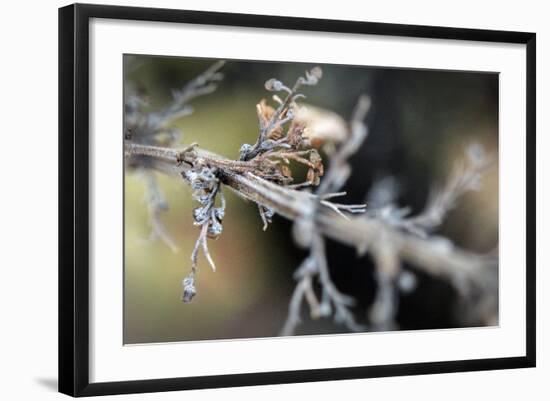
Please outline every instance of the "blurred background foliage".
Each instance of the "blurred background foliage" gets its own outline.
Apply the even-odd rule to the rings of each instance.
[[[290,234],[291,224],[278,216],[265,233],[256,207],[225,190],[228,202],[223,233],[217,241],[210,241],[209,248],[219,270],[213,273],[200,255],[196,298],[189,305],[181,302],[181,281],[189,272],[191,252],[199,230],[193,226],[191,191],[182,179],[156,174],[170,207],[161,219],[181,249],[173,253],[163,242],[148,242],[149,227],[145,197],[145,182],[140,171],[127,169],[125,173],[124,344],[175,341],[262,337],[276,336],[283,325],[294,285],[292,274],[305,255],[295,247]],[[360,94],[366,93],[372,98],[372,106],[367,121],[371,133],[352,161],[355,169],[345,188],[348,192],[343,202],[363,203],[373,182],[390,174],[399,184],[399,204],[418,212],[422,210],[433,184],[443,182],[468,145],[477,141],[489,152],[498,153],[498,74],[492,73],[417,70],[320,64],[324,77],[317,86],[304,89],[307,103],[334,111],[348,120]],[[264,81],[275,77],[290,85],[313,64],[239,61],[229,60],[222,70],[224,79],[215,93],[193,100],[194,113],[180,119],[174,125],[183,132],[181,144],[196,142],[203,148],[236,160],[241,143],[254,143],[259,129],[254,105],[271,94],[264,90]],[[437,234],[448,236],[459,246],[477,252],[489,252],[498,245],[498,162],[484,178],[481,191],[465,195]],[[406,266],[416,277],[414,290],[401,296],[397,322],[402,330],[480,325],[476,321],[457,315],[463,313],[452,286]],[[125,85],[145,95],[152,110],[170,102],[172,89],[180,88],[211,65],[215,60],[166,57],[125,55]],[[363,323],[376,289],[369,257],[357,258],[353,249],[328,241],[328,255],[332,276],[339,289],[357,299],[357,320]],[[298,329],[298,334],[326,334],[346,331],[328,319],[311,321],[303,310],[304,323]]]

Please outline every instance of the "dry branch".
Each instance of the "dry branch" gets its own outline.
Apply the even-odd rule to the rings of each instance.
[[[473,282],[484,276],[487,270],[495,261],[484,256],[460,250],[444,239],[423,238],[401,231],[379,219],[363,216],[344,219],[327,207],[315,214],[317,225],[323,235],[331,239],[356,248],[361,252],[365,252],[382,237],[395,244],[402,259],[431,274],[453,280],[457,277]],[[254,167],[241,162],[234,165],[235,161],[196,147],[191,151],[186,146],[182,150],[128,143],[124,147],[127,156],[144,156],[150,158],[153,167],[162,172],[179,176],[190,169],[197,159],[219,168],[221,182],[244,199],[274,210],[278,214],[292,221],[311,216],[316,206],[316,198],[305,192],[279,186],[254,175]],[[241,169],[248,172],[241,173]]]

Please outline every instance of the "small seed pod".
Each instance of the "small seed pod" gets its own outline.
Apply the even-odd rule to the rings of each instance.
[[[188,303],[192,301],[193,297],[197,294],[196,289],[194,283],[194,277],[190,276],[188,276],[182,281],[183,289],[182,296],[182,300],[184,303]]]
[[[217,239],[221,234],[223,229],[222,224],[215,219],[211,219],[207,231],[207,236],[212,239]]]
[[[217,220],[221,222],[223,219],[225,215],[225,211],[223,207],[217,207],[219,208],[214,208],[214,215]]]
[[[281,91],[284,87],[283,83],[280,81],[274,78],[267,80],[264,85],[265,89],[269,91]]]
[[[265,207],[264,205],[264,214],[266,218],[267,218],[270,222],[273,217],[275,213],[273,209],[268,207]]]
[[[251,152],[253,148],[252,145],[248,144],[243,144],[241,147],[239,152],[240,160],[245,160],[247,157]]]
[[[310,156],[309,158],[310,162],[314,165],[318,175],[323,177],[324,173],[324,167],[322,161],[322,159],[318,152],[314,149],[310,152]]]
[[[198,194],[194,194],[194,196],[195,200],[196,200],[203,205],[208,205],[212,199],[212,193],[210,192],[206,192],[204,189],[202,192],[201,190]]]
[[[207,221],[208,217],[208,211],[206,207],[198,207],[193,210],[193,217],[196,225],[201,225]]]

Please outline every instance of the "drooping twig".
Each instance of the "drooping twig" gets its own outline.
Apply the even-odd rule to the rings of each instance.
[[[182,299],[185,302],[190,302],[196,292],[194,285],[195,276],[197,271],[198,257],[199,250],[202,249],[203,253],[214,272],[216,267],[208,249],[207,238],[217,239],[223,230],[222,223],[225,213],[226,202],[220,188],[220,183],[216,173],[216,169],[199,163],[197,163],[192,169],[185,171],[182,175],[190,184],[193,191],[193,198],[201,205],[193,210],[194,225],[201,227],[199,236],[196,242],[191,255],[191,271],[184,281],[183,286],[184,287]],[[186,291],[186,286],[192,281],[193,285],[193,294],[190,296],[190,291]],[[219,207],[214,206],[218,195],[221,203]]]
[[[147,197],[149,217],[151,228],[151,232],[149,236],[149,240],[153,241],[158,238],[162,240],[174,253],[178,252],[179,248],[161,221],[160,216],[161,213],[167,211],[169,207],[159,187],[153,171],[143,171],[147,184]]]
[[[357,150],[366,136],[367,130],[363,121],[369,107],[369,99],[363,96],[359,101],[353,116],[348,140],[342,143],[339,149],[331,154],[329,168],[321,184],[315,194],[312,213],[297,220],[294,227],[294,236],[298,244],[304,247],[310,248],[310,255],[306,260],[311,266],[306,275],[297,277],[298,283],[295,292],[296,296],[291,303],[287,320],[283,327],[282,335],[293,335],[300,318],[294,315],[301,311],[297,306],[300,292],[298,289],[304,286],[303,281],[317,278],[321,287],[322,295],[322,301],[318,310],[311,309],[312,304],[310,301],[310,315],[315,318],[331,316],[333,309],[335,322],[344,324],[349,330],[356,331],[364,330],[365,326],[358,324],[349,308],[355,303],[353,299],[340,293],[331,279],[326,258],[324,240],[317,225],[316,216],[321,207],[325,206],[334,211],[339,216],[348,219],[341,211],[344,210],[353,213],[361,213],[365,211],[366,205],[346,205],[330,203],[328,199],[345,194],[345,192],[338,192],[345,183],[349,175],[351,169],[347,162],[347,158]]]

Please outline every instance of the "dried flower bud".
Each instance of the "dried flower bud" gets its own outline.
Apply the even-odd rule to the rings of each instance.
[[[275,111],[275,109],[269,105],[267,104],[266,99],[262,99],[256,106],[258,116],[265,122],[269,121],[273,115]]]
[[[285,88],[284,84],[280,81],[274,78],[267,80],[264,85],[265,89],[269,91],[280,91],[284,89],[282,88]]]
[[[200,207],[193,209],[193,213],[194,223],[196,225],[203,225],[207,218],[207,213],[205,213],[205,208],[201,207]]]
[[[191,181],[191,188],[194,190],[200,190],[207,189],[208,187],[208,183],[209,182],[198,179],[194,179],[196,180]]]
[[[319,176],[325,175],[324,174],[324,167],[322,162],[322,158],[316,150],[312,150],[310,153],[309,159],[310,161],[314,166]]]
[[[183,289],[182,296],[182,300],[184,303],[188,303],[192,301],[193,298],[196,294],[195,281],[193,276],[188,276],[182,281]]]
[[[192,183],[194,181],[198,178],[198,176],[197,172],[192,169],[184,172],[184,175],[186,179]]]
[[[206,205],[210,203],[212,199],[212,193],[206,192],[207,191],[202,191],[199,193],[195,194],[194,198],[200,203],[204,205]]]
[[[215,219],[211,219],[208,227],[207,234],[208,237],[214,239],[218,238],[221,234],[223,229],[222,225],[219,221]]]
[[[261,127],[267,127],[273,116],[275,112],[275,109],[267,104],[265,99],[262,99],[256,106],[258,117],[261,122]],[[283,135],[283,127],[280,125],[276,125],[274,129],[267,133],[267,138],[276,140],[281,138]]]
[[[223,219],[225,215],[225,211],[224,208],[220,207],[218,208],[214,208],[214,215],[217,220],[221,222]]]
[[[309,71],[309,73],[312,77],[313,76],[318,79],[321,79],[323,74],[322,71],[321,67],[317,66],[313,68]]]
[[[186,179],[189,181],[192,188],[195,191],[193,195],[195,199],[202,203],[207,202],[209,199],[204,199],[205,193],[213,189],[217,184],[218,180],[215,174],[215,169],[204,166],[199,168],[194,168],[185,172],[184,174]],[[197,199],[202,196],[202,199]]]
[[[268,220],[271,220],[273,217],[275,213],[273,209],[272,208],[266,207],[264,205],[264,214]]]
[[[295,121],[293,121],[288,131],[288,133],[286,139],[289,145],[293,147],[293,148],[297,148],[302,144],[303,140],[302,134],[303,134],[305,127],[303,124],[298,123]]]
[[[243,144],[241,147],[239,152],[240,160],[245,160],[252,150],[253,149],[252,145],[248,144]]]
[[[302,83],[309,85],[316,85],[318,82],[322,77],[322,69],[318,66],[313,68],[309,71],[306,71],[306,78],[304,82]]]

